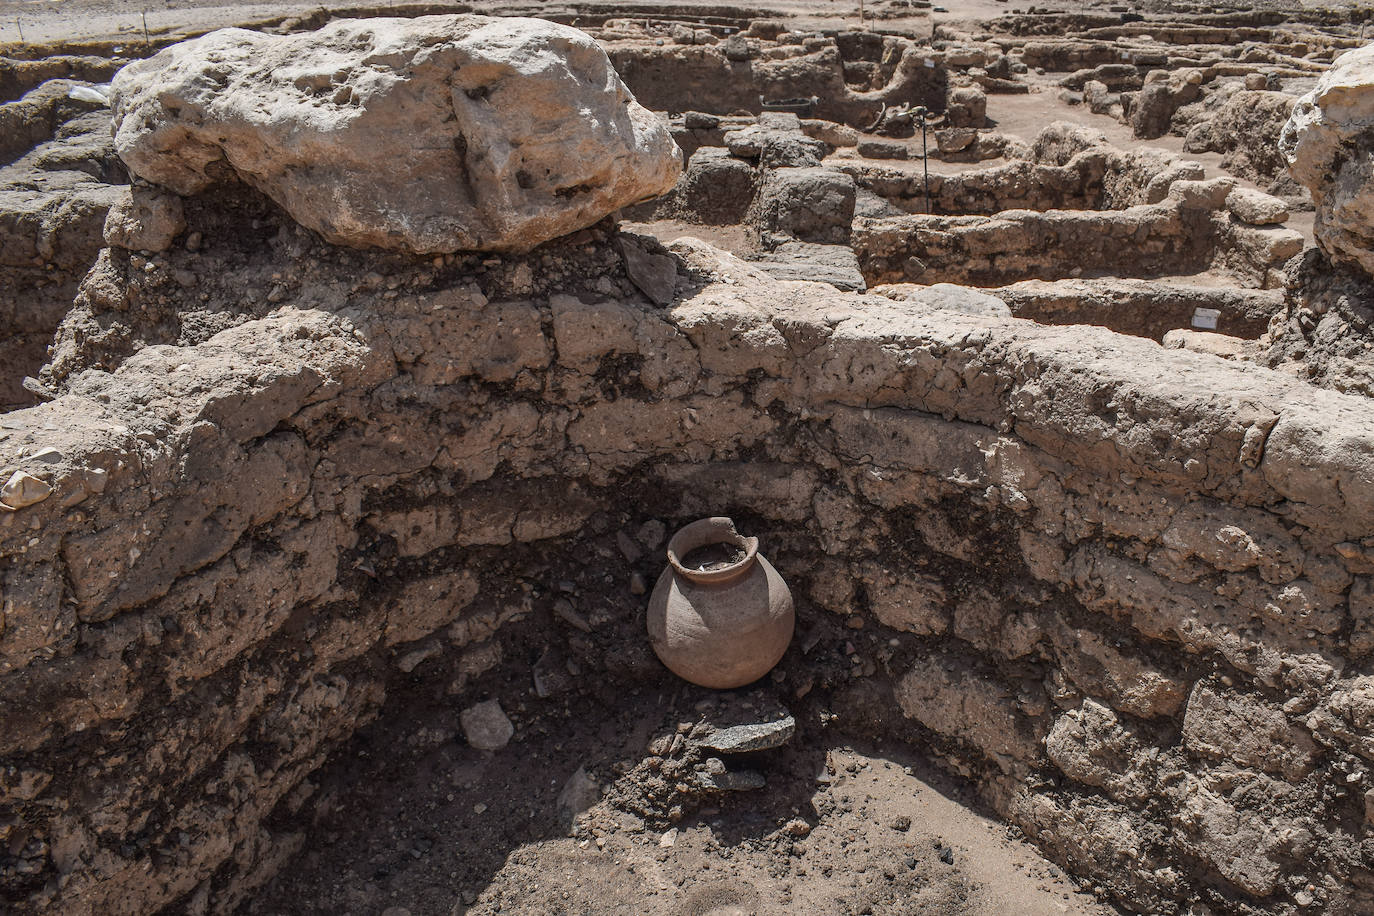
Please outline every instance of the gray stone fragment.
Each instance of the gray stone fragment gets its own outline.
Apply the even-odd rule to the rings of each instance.
[[[824,282],[842,291],[863,292],[867,288],[853,249],[847,245],[829,245],[789,240],[752,262],[775,279],[793,281]]]
[[[918,312],[932,310],[957,312],[963,314],[1000,318],[1012,317],[1011,309],[999,298],[981,290],[947,283],[938,283],[928,286],[909,284],[897,284],[877,289],[880,293],[896,300],[913,304]]]
[[[466,739],[471,746],[483,750],[496,750],[505,746],[513,736],[514,728],[497,700],[488,700],[465,709],[460,714],[460,722]]]
[[[690,111],[684,113],[684,124],[688,129],[699,130],[711,130],[720,126],[721,119],[717,116],[702,112]]]
[[[584,767],[579,767],[567,780],[560,794],[557,802],[560,813],[570,820],[595,805],[601,799],[601,790],[597,783],[588,776]]]
[[[740,725],[716,731],[699,742],[702,747],[722,753],[742,753],[778,747],[787,742],[794,735],[796,725],[794,716],[788,715],[772,722]]]
[[[728,771],[720,758],[708,758],[698,771],[699,782],[704,788],[725,791],[747,791],[762,788],[767,782],[759,772],[749,770],[735,771]]]
[[[593,628],[583,615],[578,612],[569,600],[561,598],[554,602],[553,610],[556,616],[575,628],[585,633],[591,633]]]
[[[621,234],[618,240],[629,278],[635,286],[657,305],[664,306],[674,301],[677,275],[675,261],[671,255],[650,253],[640,242],[629,236]]]

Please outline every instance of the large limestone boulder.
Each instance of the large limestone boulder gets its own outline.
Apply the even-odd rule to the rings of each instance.
[[[340,20],[312,33],[278,36],[228,28],[171,47],[121,70],[113,84],[116,151],[136,176],[183,194],[197,193],[230,173],[265,192],[300,222],[336,243],[433,253],[475,249],[521,251],[590,225],[618,208],[671,191],[681,170],[680,155],[662,121],[635,101],[596,42],[580,30],[536,19],[445,15],[405,19]]]
[[[1356,265],[1374,276],[1374,44],[1342,55],[1317,83],[1313,90],[1297,101],[1280,137],[1280,148],[1294,177],[1308,188],[1316,205],[1315,237],[1333,261]]]

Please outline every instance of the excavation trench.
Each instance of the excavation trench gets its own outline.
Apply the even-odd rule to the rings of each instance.
[[[668,914],[1113,912],[1366,913],[1374,896],[1371,660],[1374,656],[1374,402],[1360,394],[1361,277],[1330,265],[1287,225],[1289,204],[1161,148],[1122,148],[1071,122],[1019,137],[989,129],[986,95],[1064,88],[1146,136],[1159,120],[1203,124],[1194,91],[1287,113],[1277,92],[1220,85],[1266,72],[1306,80],[1355,38],[1310,27],[1298,41],[1264,13],[1145,29],[1095,15],[1006,15],[985,35],[943,24],[930,37],[750,19],[735,8],[587,8],[585,20],[640,101],[664,113],[688,166],[674,192],[523,254],[408,254],[331,246],[219,164],[209,189],[181,197],[129,184],[96,89],[122,62],[108,40],[1,69],[0,298],[0,905],[19,914],[609,912]],[[644,612],[673,530],[706,516],[730,516],[791,585],[798,631],[778,667],[744,689],[712,692],[675,679],[650,651]],[[747,754],[711,750],[712,728],[789,716],[796,733]],[[1258,366],[1262,345],[1334,389]],[[931,114],[929,204],[915,106]],[[1300,300],[1323,318],[1325,337],[1294,332]],[[267,24],[285,34],[325,24],[325,11]],[[1278,195],[1284,186],[1257,155],[1246,174]],[[1206,82],[1150,77],[1154,69],[1205,71]],[[1190,141],[1222,155],[1223,139],[1188,131]],[[1264,44],[1241,53],[1221,33]]]
[[[374,862],[339,826],[405,801],[378,797],[391,743],[434,775],[463,810],[518,796],[477,771],[520,774],[524,748],[541,771],[533,827],[503,827],[497,850],[564,834],[540,814],[579,765],[609,794],[559,856],[626,816],[651,832],[679,826],[686,849],[779,843],[785,821],[840,801],[815,778],[856,746],[873,772],[930,759],[1106,899],[1155,907],[1183,899],[1273,898],[1314,866],[1346,875],[1340,833],[1365,815],[1348,786],[1346,706],[1362,681],[1339,680],[1337,661],[1374,648],[1343,553],[1374,501],[1368,466],[1369,401],[1104,330],[909,309],[891,300],[780,281],[701,243],[680,242],[670,252],[602,225],[526,256],[421,259],[332,248],[241,190],[185,203],[187,228],[207,241],[197,252],[104,252],[93,278],[143,305],[132,311],[84,293],[54,345],[50,403],[4,415],[5,462],[52,487],[46,499],[0,518],[6,564],[2,686],[11,861],[4,892],[19,911],[144,912],[166,905],[233,910],[283,867],[287,876],[264,900],[286,901],[346,866],[369,901],[415,872]],[[798,735],[755,767],[771,782],[757,804],[659,780],[647,745],[692,716],[706,696],[662,670],[646,645],[640,589],[663,567],[652,532],[723,513],[756,537],[796,594],[800,629],[780,667],[751,693],[794,712]],[[875,872],[835,894],[885,912],[919,884],[941,900],[976,896],[988,880],[947,867],[933,845],[889,881],[882,872],[897,831],[870,838]],[[501,868],[485,853],[434,899],[451,905],[496,873],[478,907],[521,900],[523,851]],[[486,763],[454,725],[459,709],[495,698],[515,723],[516,742]],[[673,301],[651,305],[623,257],[628,245],[674,264]],[[1311,738],[1277,727],[1287,701],[1310,705]],[[1277,820],[1312,840],[1260,840]],[[454,843],[470,821],[437,815]],[[357,783],[359,754],[384,766]],[[542,735],[564,729],[572,760]]]

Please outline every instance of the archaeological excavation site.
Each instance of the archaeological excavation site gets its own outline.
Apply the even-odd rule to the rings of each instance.
[[[18,916],[488,916],[1031,916],[1374,915],[1374,33],[1368,3],[1012,0],[769,0],[748,8],[700,0],[378,5],[2,0],[0,28],[0,913]]]

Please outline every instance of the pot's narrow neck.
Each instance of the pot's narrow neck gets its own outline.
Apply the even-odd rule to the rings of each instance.
[[[753,537],[746,538],[737,532],[731,519],[723,517],[713,517],[689,524],[676,533],[667,546],[667,556],[670,564],[678,574],[695,583],[702,584],[719,584],[727,582],[746,574],[753,568],[757,555],[758,539]],[[683,558],[696,548],[725,543],[742,549],[746,552],[743,558],[727,566],[711,570],[695,570],[682,563]]]

